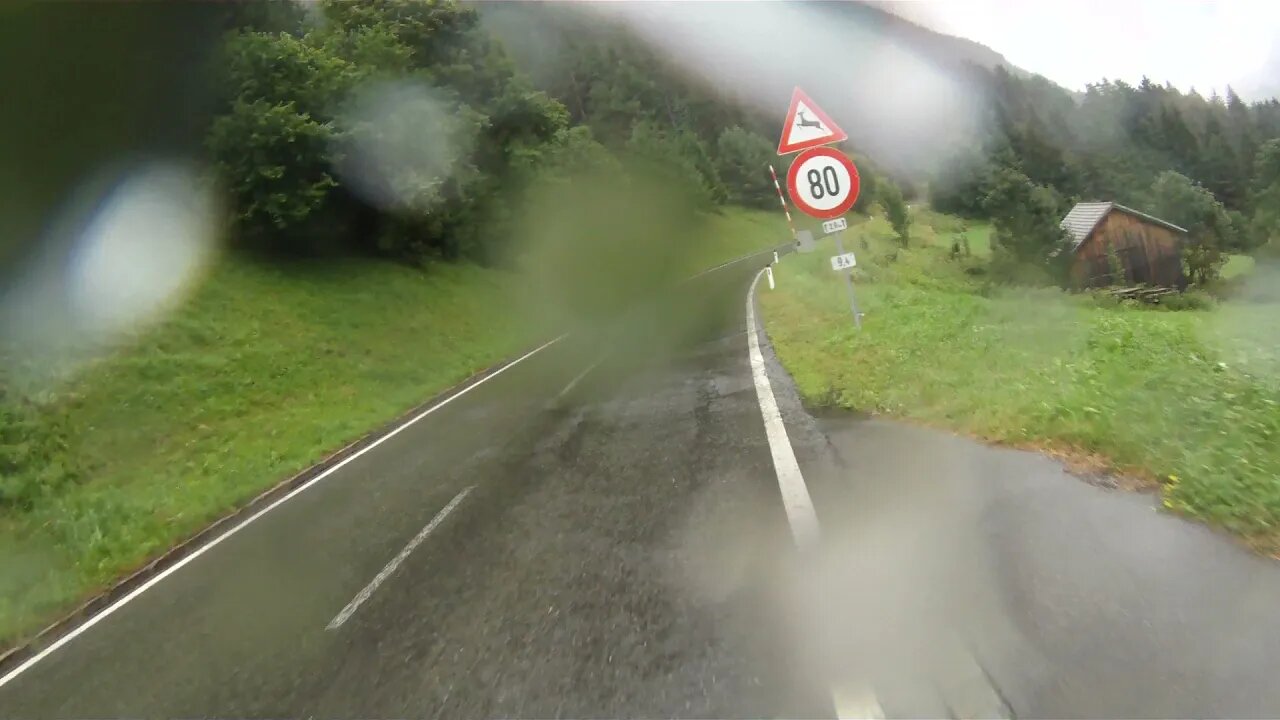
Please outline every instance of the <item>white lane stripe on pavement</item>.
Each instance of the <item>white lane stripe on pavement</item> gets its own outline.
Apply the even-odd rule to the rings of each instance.
[[[591,372],[603,362],[604,358],[603,356],[591,364],[576,376],[557,394],[556,399],[559,400],[565,396],[581,381]]]
[[[746,299],[746,316],[749,359],[754,382],[785,510],[797,546],[803,550],[814,546],[819,538],[819,526],[813,504],[791,444],[774,395],[760,347],[754,309],[755,289],[765,269],[761,269],[752,280]],[[883,720],[884,714],[874,694],[865,690],[850,692],[846,690],[832,689],[832,700],[838,718],[842,720]]]
[[[378,439],[298,487],[215,538],[151,578],[141,585],[22,663],[0,679],[0,689],[38,663],[126,605],[160,582],[266,514],[293,498],[419,421],[460,397],[562,339],[562,335],[534,349],[458,392],[444,399],[406,421]]]
[[[758,338],[753,302],[756,287],[763,269],[752,280],[746,302],[746,318],[750,365],[784,506],[795,541],[800,548],[807,548],[819,539],[819,527],[813,504],[798,464],[769,381]]]
[[[326,630],[335,630],[341,627],[355,612],[404,561],[447,517],[466,497],[474,489],[474,485],[466,488],[460,492],[443,508],[431,520],[362,590],[326,625]]]

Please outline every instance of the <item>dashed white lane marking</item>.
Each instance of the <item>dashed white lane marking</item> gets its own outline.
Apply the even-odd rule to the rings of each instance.
[[[306,482],[170,566],[19,665],[0,679],[1,688],[41,661],[110,616],[154,586],[266,514],[295,497],[414,424],[474,389],[560,340],[565,336],[560,336],[538,347],[458,392],[438,402],[332,467]]]
[[[604,358],[601,357],[586,368],[570,381],[556,396],[557,401],[565,396],[581,381],[591,372],[603,362]]]
[[[746,316],[749,359],[754,382],[786,514],[797,546],[804,550],[815,544],[819,538],[819,525],[811,498],[799,467],[767,375],[766,367],[760,347],[753,303],[756,288],[764,268],[753,279],[746,297]],[[832,698],[837,717],[843,720],[883,720],[884,713],[875,696],[868,690],[850,691],[833,688]]]
[[[349,619],[363,603],[367,601],[383,582],[393,574],[396,570],[408,557],[447,517],[462,502],[475,486],[469,486],[460,492],[442,509],[409,542],[326,626],[326,630],[337,630]]]
[[[750,366],[785,510],[797,545],[805,549],[818,540],[819,528],[813,504],[799,467],[769,381],[757,334],[753,301],[756,286],[763,271],[762,269],[752,281],[746,300],[746,316]]]

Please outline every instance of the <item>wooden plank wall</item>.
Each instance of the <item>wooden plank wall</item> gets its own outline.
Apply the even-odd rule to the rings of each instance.
[[[1157,285],[1183,287],[1185,283],[1181,267],[1180,252],[1181,235],[1175,231],[1121,211],[1113,210],[1098,225],[1077,252],[1071,273],[1079,286],[1098,287],[1113,284],[1131,284],[1141,282]],[[1113,248],[1125,270],[1125,278],[1111,278],[1111,267],[1108,257]]]

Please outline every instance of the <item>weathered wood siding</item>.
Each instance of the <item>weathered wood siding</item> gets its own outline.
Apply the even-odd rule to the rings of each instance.
[[[1184,288],[1187,282],[1182,269],[1180,252],[1183,234],[1120,210],[1111,210],[1077,249],[1072,268],[1072,276],[1078,286],[1085,287],[1144,284]],[[1123,277],[1113,277],[1113,268],[1109,257],[1113,252],[1119,260]]]

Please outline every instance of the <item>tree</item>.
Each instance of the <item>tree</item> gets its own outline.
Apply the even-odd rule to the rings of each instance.
[[[1160,117],[1161,134],[1164,142],[1163,148],[1173,159],[1175,169],[1181,172],[1194,172],[1201,163],[1201,155],[1198,140],[1188,126],[1181,112],[1175,106],[1167,105],[1162,107]]]
[[[890,180],[882,177],[877,179],[875,183],[877,190],[878,200],[881,204],[891,225],[901,244],[906,247],[909,242],[910,221],[909,210],[903,198],[902,193],[897,184]]]
[[[1018,164],[1024,173],[1036,184],[1055,187],[1064,194],[1073,194],[1078,192],[1078,181],[1075,170],[1068,166],[1061,147],[1049,139],[1043,123],[1032,110],[1029,120],[1020,128],[1010,133],[1010,145],[1019,160]]]
[[[306,17],[306,10],[301,4],[287,0],[264,1],[260,0],[230,0],[220,4],[224,14],[223,27],[230,30],[251,30],[272,33],[286,32],[290,33],[299,32],[303,27]]]
[[[714,168],[705,147],[697,137],[687,131],[667,132],[654,123],[646,122],[635,125],[624,149],[632,164],[640,172],[648,176],[664,178],[669,184],[684,187],[697,204],[707,207],[723,199],[724,189]]]
[[[1280,184],[1280,139],[1272,139],[1260,146],[1255,156],[1250,189],[1254,192],[1260,192]]]
[[[728,202],[749,207],[766,208],[776,207],[776,193],[767,168],[774,158],[774,149],[766,138],[735,125],[722,131],[716,143],[715,166],[719,177],[724,186]]]
[[[991,170],[986,158],[977,152],[971,150],[955,156],[943,164],[942,169],[936,173],[929,187],[929,197],[931,206],[939,211],[971,218],[981,217],[987,213],[982,201],[989,190],[988,184]]]
[[[1183,255],[1188,276],[1193,283],[1201,285],[1217,277],[1220,269],[1226,258],[1223,250],[1233,245],[1235,232],[1225,208],[1210,191],[1182,175],[1172,171],[1166,171],[1158,176],[1151,189],[1151,210],[1153,214],[1186,229],[1189,237]]]
[[[1064,259],[1069,256],[1069,240],[1059,223],[1062,215],[1062,200],[1051,188],[1035,184],[1016,168],[1002,167],[993,171],[990,189],[984,202],[994,224],[993,249],[1014,262],[1045,267],[1059,272],[1062,268],[1053,265],[1055,259]]]
[[[1249,204],[1254,209],[1248,225],[1248,238],[1251,247],[1260,247],[1268,244],[1280,237],[1280,139],[1272,139],[1261,145],[1255,157]]]
[[[509,229],[511,197],[534,182],[562,176],[566,157],[607,164],[610,153],[623,159],[619,172],[639,171],[689,186],[704,209],[723,202],[769,208],[774,194],[764,166],[772,159],[772,120],[744,106],[735,91],[692,74],[631,27],[566,7],[489,5],[414,0],[321,1],[317,6],[231,4],[221,18],[232,28],[218,60],[219,116],[208,136],[213,162],[234,194],[236,218],[244,239],[280,232],[302,252],[318,228],[346,232],[346,243],[413,260],[428,257],[490,257]],[[1218,249],[1245,247],[1276,232],[1274,182],[1256,184],[1251,176],[1263,143],[1280,135],[1280,101],[1247,104],[1233,91],[1211,100],[1145,79],[1135,86],[1108,80],[1090,84],[1080,98],[1042,78],[970,66],[954,76],[974,103],[973,121],[947,123],[946,143],[964,152],[940,165],[916,143],[912,151],[859,159],[866,171],[856,210],[897,200],[877,197],[875,166],[890,179],[885,191],[909,201],[925,179],[934,208],[969,217],[994,216],[1004,228],[1004,254],[1032,259],[1052,244],[1056,217],[1068,200],[1113,200],[1145,208],[1157,175],[1171,169],[1211,190],[1231,212],[1219,231]],[[371,117],[359,105],[372,87],[424,88],[431,100],[399,103],[393,112]],[[875,127],[851,117],[843,122],[868,147],[877,148]],[[456,123],[432,121],[433,107],[446,110]],[[496,16],[508,30],[508,47],[498,41]],[[999,199],[1012,193],[1032,205],[1016,207]],[[448,144],[449,162],[439,162],[435,147]],[[381,160],[365,168],[370,146]],[[526,78],[516,67],[532,66],[535,79]],[[559,49],[550,63],[544,56],[548,45]],[[528,62],[513,62],[523,48]]]
[[[492,245],[505,235],[510,214],[503,199],[536,176],[547,155],[559,152],[570,117],[562,104],[528,85],[492,38],[480,28],[476,11],[456,3],[379,0],[357,4],[329,0],[320,5],[326,22],[309,29],[300,24],[290,32],[236,32],[226,38],[217,68],[225,109],[212,125],[207,142],[215,164],[234,194],[241,237],[257,245],[306,253],[330,230],[347,233],[345,242],[416,262],[431,257],[490,257]]]
[[[1227,207],[1238,208],[1243,204],[1243,184],[1244,179],[1241,175],[1241,165],[1236,156],[1236,152],[1217,117],[1211,117],[1205,128],[1200,174],[1203,184],[1218,199]]]
[[[853,212],[868,214],[872,205],[879,201],[878,192],[877,176],[872,170],[872,165],[867,159],[855,156],[855,166],[860,168],[859,184],[859,193],[852,208]]]
[[[587,175],[602,177],[622,177],[625,171],[617,158],[595,139],[589,127],[580,125],[560,131],[541,156],[537,170],[539,183],[554,182],[558,183]]]
[[[237,101],[231,112],[214,120],[207,143],[220,173],[227,183],[237,207],[236,220],[241,232],[266,250],[297,250],[305,243],[299,230],[325,202],[337,183],[331,174],[327,154],[333,129],[298,111],[294,104],[258,100],[250,102]]]

